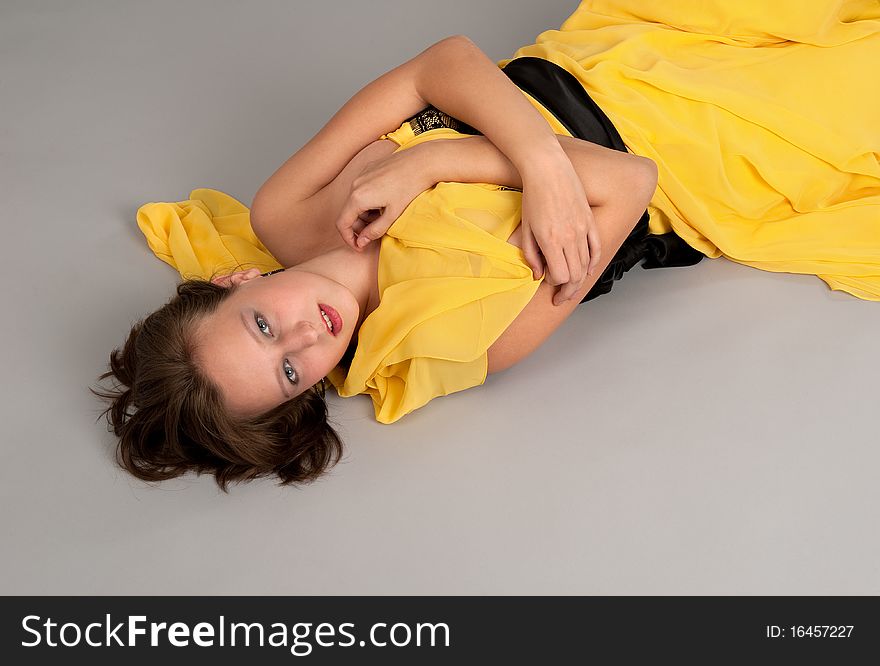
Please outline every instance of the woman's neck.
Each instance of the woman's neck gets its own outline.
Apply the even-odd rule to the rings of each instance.
[[[359,317],[352,335],[352,341],[354,341],[361,326],[367,317],[379,305],[378,280],[378,266],[380,241],[376,240],[368,244],[366,248],[358,252],[346,245],[342,245],[294,266],[293,268],[320,274],[341,284],[350,290],[357,300],[359,308]]]

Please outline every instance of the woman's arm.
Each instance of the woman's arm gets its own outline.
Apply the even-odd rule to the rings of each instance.
[[[582,184],[549,125],[516,85],[478,48],[468,38],[462,38],[456,47],[447,49],[437,70],[420,79],[418,90],[422,98],[437,108],[477,129],[509,159],[522,177],[522,251],[536,278],[543,276],[545,261],[548,283],[560,286],[559,293],[562,300],[571,299],[587,277],[595,270],[601,255],[601,241]],[[380,196],[369,199],[352,199],[343,209],[335,225],[345,242],[357,250],[370,241],[373,232],[367,227],[366,235],[357,233],[355,227],[366,211],[386,207]],[[377,227],[393,221],[385,210]]]
[[[465,36],[453,36],[440,41],[413,58],[374,80],[349,99],[318,133],[284,163],[260,188],[254,198],[250,216],[260,224],[288,224],[297,205],[318,193],[334,179],[358,152],[382,134],[397,129],[403,121],[431,105],[475,127],[496,144],[518,167],[527,171],[538,170],[542,162],[551,160],[546,154],[561,156],[552,131],[540,115],[502,71]]]
[[[523,184],[522,175],[505,155],[485,137],[474,136],[449,140],[436,140],[424,142],[407,150],[413,152],[410,173],[424,190],[442,181],[491,183],[520,189]],[[631,183],[634,173],[639,169],[657,172],[651,159],[611,149],[574,137],[555,135],[556,139],[580,177],[591,206],[604,205],[624,195]]]
[[[500,69],[465,36],[455,36],[442,41],[366,86],[349,100],[317,135],[287,161],[257,192],[251,210],[251,224],[259,237],[271,228],[276,236],[281,226],[293,232],[298,207],[317,197],[359,150],[380,134],[397,128],[401,122],[429,104],[477,128],[508,157],[523,177],[523,251],[537,278],[543,273],[546,259],[549,283],[561,286],[568,299],[597,262],[600,251],[598,237],[582,186],[545,120]],[[365,211],[383,205],[375,202],[360,203],[361,211],[352,203],[335,225],[345,242],[357,249],[358,239],[352,227]]]
[[[594,197],[603,199],[592,206],[605,252],[593,276],[584,281],[569,301],[562,302],[556,288],[545,281],[539,285],[536,293],[511,324],[489,348],[487,354],[487,372],[491,374],[505,370],[533,352],[568,318],[600,277],[629,235],[653,196],[657,183],[657,168],[653,160],[607,149],[576,139],[572,142],[560,137],[578,175]]]

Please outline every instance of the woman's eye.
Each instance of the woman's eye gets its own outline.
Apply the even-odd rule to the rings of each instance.
[[[285,374],[290,382],[295,385],[298,384],[298,379],[294,370],[287,360],[285,359],[283,366]]]
[[[297,385],[299,380],[296,372],[287,359],[285,359],[283,365],[283,370],[286,377],[292,384]],[[268,324],[263,316],[259,314],[255,314],[255,322],[261,332],[265,334],[271,335],[270,329]]]
[[[269,332],[269,326],[265,319],[260,315],[255,315],[255,320],[257,325],[261,332],[265,333]]]

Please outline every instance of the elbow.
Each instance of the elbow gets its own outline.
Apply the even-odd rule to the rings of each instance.
[[[444,41],[449,41],[469,45],[474,45],[473,41],[465,35],[461,34],[458,34],[447,37]]]
[[[277,224],[277,220],[284,219],[283,211],[280,209],[279,202],[282,200],[277,196],[266,190],[265,185],[257,191],[254,197],[252,203],[249,213],[249,219],[251,227],[255,234],[259,237],[268,228]]]
[[[264,210],[264,206],[258,202],[258,198],[255,197],[249,212],[249,222],[252,230],[257,237],[261,239],[261,237],[264,227],[264,221],[266,217]]]
[[[657,187],[658,181],[658,169],[656,163],[649,158],[640,156],[638,164],[637,189],[640,195],[644,197],[646,207],[653,197]]]
[[[249,214],[249,221],[251,229],[259,241],[268,247],[267,238],[275,235],[275,230],[281,226],[280,220],[284,219],[276,209],[271,200],[260,196],[259,191],[253,202]]]
[[[436,47],[446,47],[459,50],[476,48],[475,44],[471,39],[464,35],[460,34],[456,34],[445,38],[433,45]]]

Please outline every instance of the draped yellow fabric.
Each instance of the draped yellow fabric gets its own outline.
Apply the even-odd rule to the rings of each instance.
[[[868,300],[880,300],[880,91],[877,69],[880,58],[880,1],[871,0],[677,0],[668,3],[638,0],[584,0],[559,29],[542,32],[533,44],[518,49],[512,57],[534,56],[550,60],[573,74],[614,124],[631,152],[652,158],[659,167],[659,186],[649,208],[651,233],[673,231],[709,257],[724,256],[733,261],[765,270],[817,275],[831,287]]]
[[[263,272],[282,267],[255,235],[250,224],[249,209],[228,194],[208,188],[200,188],[192,191],[188,200],[174,203],[164,202],[152,202],[141,206],[137,212],[137,223],[154,254],[177,270],[183,279],[209,279],[214,276],[257,267]]]

